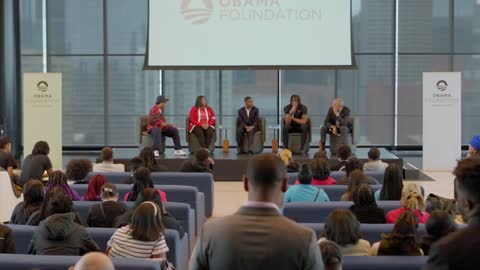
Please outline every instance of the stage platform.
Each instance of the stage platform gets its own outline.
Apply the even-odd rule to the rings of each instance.
[[[214,172],[215,181],[240,181],[245,171],[248,161],[253,155],[237,155],[236,149],[230,149],[230,153],[225,153],[220,149],[216,149],[212,156],[215,161]],[[163,155],[159,158],[159,162],[164,165],[167,166],[170,171],[178,171],[182,163],[192,156],[182,157],[177,157],[173,155],[173,149],[167,149],[165,155]],[[128,170],[128,161],[134,156],[138,155],[137,149],[130,149],[114,148],[115,163],[116,162],[125,164]],[[403,159],[393,154],[384,148],[378,148],[381,152],[381,160],[387,163],[395,163],[401,168],[403,168]],[[301,164],[312,159],[317,149],[311,149],[310,153],[306,156],[295,155],[294,160]],[[355,156],[364,162],[368,159],[368,154],[369,148],[358,148],[354,154]],[[332,162],[337,158],[328,156]],[[271,149],[265,149],[265,152],[271,152]]]

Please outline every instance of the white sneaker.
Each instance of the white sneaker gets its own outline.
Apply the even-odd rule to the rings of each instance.
[[[174,155],[177,156],[186,156],[187,154],[181,149],[179,150],[174,150]]]
[[[158,150],[155,150],[154,152],[154,156],[157,157],[161,156],[160,155]]]

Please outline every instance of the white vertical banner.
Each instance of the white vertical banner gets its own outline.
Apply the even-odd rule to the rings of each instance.
[[[462,98],[461,81],[461,72],[425,72],[423,75],[423,170],[430,171],[451,171],[455,166],[457,160],[461,158],[461,132],[462,115],[461,102]]]
[[[31,153],[34,145],[37,141],[44,141],[48,142],[50,149],[49,157],[51,160],[54,169],[62,169],[62,73],[23,73],[23,144],[25,156]]]

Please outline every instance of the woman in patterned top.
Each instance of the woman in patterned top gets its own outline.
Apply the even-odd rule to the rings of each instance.
[[[150,259],[162,261],[166,259],[166,254],[169,250],[164,237],[164,227],[161,221],[160,210],[157,205],[149,201],[147,201],[138,206],[134,213],[130,224],[117,230],[108,242],[107,247],[106,254],[111,257],[130,258],[135,258]]]

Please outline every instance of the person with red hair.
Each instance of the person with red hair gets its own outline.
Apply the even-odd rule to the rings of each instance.
[[[100,174],[95,174],[97,175],[92,176],[89,181],[87,191],[85,195],[82,198],[83,201],[101,201],[101,197],[100,196],[102,191],[102,187],[107,181],[106,177],[105,176]]]

